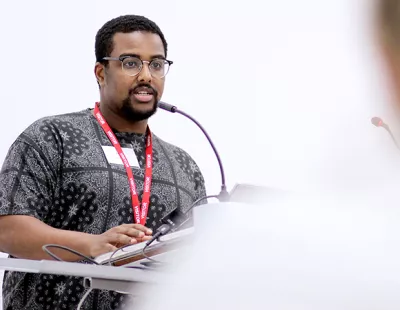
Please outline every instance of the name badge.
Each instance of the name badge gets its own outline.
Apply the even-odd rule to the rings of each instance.
[[[123,165],[123,163],[115,147],[111,146],[102,146],[102,148],[107,159],[107,160],[110,164],[114,164]],[[123,151],[131,167],[141,168],[140,167],[137,158],[136,154],[132,148],[122,148]]]

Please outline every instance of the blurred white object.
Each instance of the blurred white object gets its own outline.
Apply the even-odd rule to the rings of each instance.
[[[197,240],[191,253],[183,253],[175,257],[170,282],[145,293],[132,308],[145,310],[228,309],[319,310],[400,309],[400,271],[399,235],[400,210],[396,205],[390,205],[390,198],[376,193],[363,197],[297,196],[262,205],[222,204],[207,205],[202,210],[202,220],[196,224]]]

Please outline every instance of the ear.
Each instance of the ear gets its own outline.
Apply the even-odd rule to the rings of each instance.
[[[105,85],[105,66],[102,64],[98,62],[95,65],[94,70],[94,74],[95,72],[96,79],[100,87]]]

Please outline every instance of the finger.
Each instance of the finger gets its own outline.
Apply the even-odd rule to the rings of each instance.
[[[134,228],[126,227],[121,227],[118,229],[118,233],[124,234],[131,237],[136,238],[141,238],[145,236],[145,233],[142,231],[138,230]]]
[[[121,227],[127,227],[139,230],[140,231],[141,231],[147,235],[151,235],[152,234],[152,230],[140,224],[125,224],[118,226]]]
[[[138,243],[137,239],[136,238],[132,238],[131,240],[131,244],[135,244]]]
[[[110,234],[107,239],[108,243],[113,244],[119,244],[123,245],[130,244],[132,240],[133,239],[125,234],[117,233],[114,234]]]
[[[130,237],[140,238],[144,236],[145,235],[144,232],[141,231],[136,229],[129,226],[121,226],[123,225],[116,227],[115,230],[118,234],[123,234]]]
[[[140,224],[132,224],[134,225],[133,228],[137,229],[143,232],[147,235],[151,235],[152,234],[152,230],[151,229]]]
[[[137,242],[139,243],[147,241],[152,239],[152,236],[145,236],[141,238],[136,238]]]
[[[130,242],[131,243],[126,244],[122,244],[118,243],[116,244],[112,244],[117,248],[122,248],[130,245],[137,244],[138,242],[136,238],[132,238]]]

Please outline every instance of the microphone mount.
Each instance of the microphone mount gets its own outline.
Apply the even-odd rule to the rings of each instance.
[[[206,137],[213,150],[218,162],[220,170],[221,178],[221,191],[216,197],[219,201],[224,202],[229,201],[229,194],[226,188],[225,174],[223,166],[222,161],[216,148],[210,137],[206,131],[203,127],[198,121],[188,114],[180,110],[175,106],[164,102],[159,100],[158,107],[166,111],[173,113],[177,113],[182,115],[189,119],[197,125],[201,130]]]

